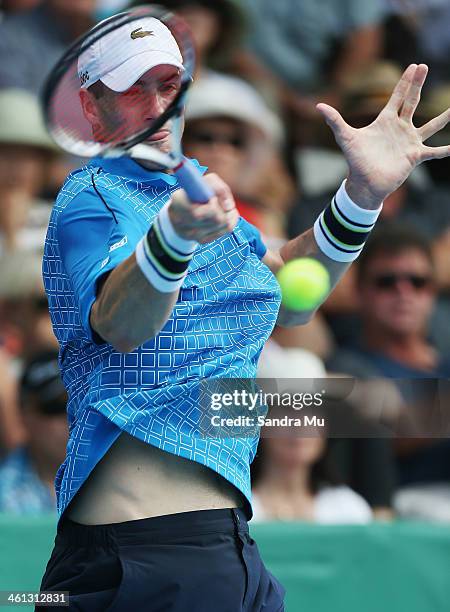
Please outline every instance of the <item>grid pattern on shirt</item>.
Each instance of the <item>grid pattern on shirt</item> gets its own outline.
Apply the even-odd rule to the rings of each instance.
[[[257,438],[222,439],[203,439],[199,431],[198,387],[200,379],[206,377],[254,377],[260,352],[276,321],[280,300],[278,284],[272,274],[251,249],[247,235],[239,223],[234,232],[208,245],[202,245],[195,253],[172,315],[158,335],[129,354],[117,353],[110,344],[98,345],[91,342],[81,323],[73,288],[62,264],[56,230],[59,213],[80,193],[91,186],[92,166],[88,166],[69,177],[59,195],[51,216],[44,253],[43,274],[54,330],[60,344],[60,361],[63,378],[69,394],[68,414],[70,437],[65,461],[59,469],[56,480],[58,511],[61,515],[76,492],[108,447],[99,435],[105,419],[148,444],[208,466],[238,487],[250,501],[249,465],[256,451]],[[140,181],[105,172],[96,177],[97,186],[120,206],[131,207],[134,221],[142,228],[142,235],[176,187],[159,179]]]

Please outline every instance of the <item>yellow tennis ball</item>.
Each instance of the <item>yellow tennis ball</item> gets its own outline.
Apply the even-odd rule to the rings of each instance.
[[[299,258],[290,261],[279,270],[277,277],[282,293],[282,302],[283,306],[290,310],[297,311],[304,311],[313,309],[321,302],[330,290],[330,283],[329,274],[326,268],[317,260],[310,258]]]

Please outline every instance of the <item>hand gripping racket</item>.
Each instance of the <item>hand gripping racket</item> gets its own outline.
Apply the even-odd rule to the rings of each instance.
[[[198,170],[182,153],[181,142],[185,96],[192,81],[195,64],[195,53],[189,30],[181,19],[160,7],[142,6],[113,16],[101,22],[80,38],[64,53],[47,78],[43,92],[42,101],[46,125],[55,142],[67,152],[84,157],[115,157],[126,156],[151,162],[162,170],[172,170],[192,202],[205,203],[213,196],[213,192],[203,180]]]

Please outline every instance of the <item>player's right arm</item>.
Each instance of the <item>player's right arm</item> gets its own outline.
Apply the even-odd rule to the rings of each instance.
[[[109,211],[102,211],[102,221],[95,216],[86,215],[81,208],[77,217],[76,202],[72,202],[72,215],[62,223],[58,233],[65,268],[71,278],[79,305],[82,323],[90,338],[97,343],[107,342],[120,352],[130,352],[159,333],[170,316],[178,296],[178,291],[161,291],[151,284],[139,265],[135,250],[137,243],[142,236],[124,223],[124,227],[120,229],[121,217],[119,213],[106,222]],[[206,178],[217,194],[207,204],[197,205],[190,203],[182,190],[175,193],[168,209],[173,228],[180,238],[201,243],[209,242],[232,230],[238,218],[233,199],[226,185],[216,177],[212,175]],[[117,247],[124,239],[127,235],[125,245]]]
[[[155,336],[162,328],[170,316],[178,296],[178,290],[171,293],[162,293],[152,286],[145,277],[137,264],[134,253],[107,275],[99,285],[97,296],[90,313],[90,324],[96,335],[114,347],[118,352],[125,353],[131,352],[139,345]]]

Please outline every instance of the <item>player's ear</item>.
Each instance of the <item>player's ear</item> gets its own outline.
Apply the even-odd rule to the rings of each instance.
[[[80,89],[79,93],[83,114],[90,124],[94,126],[100,122],[99,114],[97,105],[95,97],[91,92],[85,89]]]

